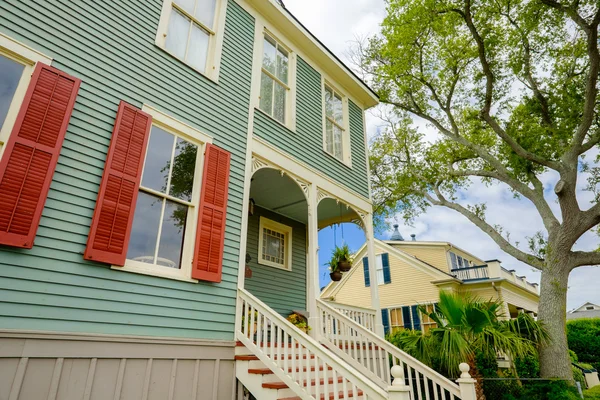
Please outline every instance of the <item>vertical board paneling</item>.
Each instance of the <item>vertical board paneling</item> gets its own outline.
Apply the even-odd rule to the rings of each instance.
[[[277,312],[286,317],[294,310],[306,310],[306,225],[290,219],[255,205],[254,215],[250,217],[248,222],[247,251],[252,259],[248,264],[253,272],[253,277],[245,280],[245,288],[250,292]],[[258,255],[259,229],[260,215],[272,220],[292,227],[292,270],[288,271],[264,265],[258,264]]]
[[[34,248],[28,251],[0,248],[0,324],[3,328],[217,339],[232,340],[233,336],[242,202],[254,31],[254,19],[233,0],[228,1],[221,70],[218,84],[209,80],[154,45],[162,4],[161,0],[138,1],[134,0],[80,1],[58,0],[0,1],[0,32],[53,57],[53,66],[81,79],[82,84],[43,213]],[[139,108],[146,103],[213,136],[213,143],[232,153],[223,263],[223,281],[219,284],[194,284],[116,271],[82,259],[118,105],[121,99]],[[45,288],[31,290],[39,282],[43,282]],[[90,397],[95,398],[96,381]],[[134,296],[125,301],[126,292]],[[97,368],[105,368],[100,361]]]
[[[367,175],[363,119],[362,109],[349,100],[350,137],[351,147],[352,169],[345,165],[323,151],[323,117],[321,75],[305,62],[301,57],[297,57],[297,108],[296,112],[297,122],[296,132],[291,131],[259,111],[255,110],[254,134],[288,153],[299,160],[318,170],[323,174],[365,197],[369,196],[369,184]]]

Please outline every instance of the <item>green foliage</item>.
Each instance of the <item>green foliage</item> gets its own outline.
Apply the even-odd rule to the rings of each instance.
[[[580,369],[575,366],[572,366],[573,378],[576,381],[574,382],[578,382],[581,384],[582,388],[585,388],[586,383],[584,374],[583,373]]]
[[[336,246],[332,251],[331,257],[329,261],[324,264],[329,266],[330,272],[334,272],[339,270],[339,265],[338,265],[340,261],[345,260],[351,263],[353,262],[351,255],[351,252],[347,244],[340,247]]]
[[[592,388],[585,391],[584,392],[584,399],[587,400],[600,400],[600,386],[596,386]]]
[[[576,353],[580,362],[591,364],[597,369],[600,364],[600,318],[596,319],[584,319],[572,320],[567,322],[567,336],[569,348]]]
[[[515,360],[515,367],[517,375],[521,378],[539,378],[540,374],[540,368],[539,361],[538,357],[525,357],[523,358],[519,358]]]

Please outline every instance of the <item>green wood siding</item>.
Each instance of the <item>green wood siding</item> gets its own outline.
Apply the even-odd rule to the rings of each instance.
[[[369,184],[366,164],[365,141],[363,119],[363,111],[356,105],[350,101],[349,107],[352,169],[328,154],[323,149],[323,109],[321,75],[305,62],[301,57],[297,57],[297,87],[296,132],[293,132],[258,110],[255,111],[254,128],[254,134],[288,153],[299,160],[309,165],[329,177],[365,197],[369,197]]]
[[[248,264],[253,272],[252,278],[245,280],[245,288],[279,313],[286,317],[294,310],[306,310],[306,226],[299,222],[292,220],[281,215],[259,207],[255,207],[254,215],[249,218],[248,227],[247,252],[253,258]],[[260,215],[272,220],[292,227],[292,270],[288,271],[258,264],[258,240]]]
[[[35,242],[33,250],[0,249],[0,326],[4,329],[25,329],[233,340],[242,202],[254,31],[254,19],[232,0],[228,4],[223,53],[219,83],[215,84],[155,46],[154,42],[162,5],[162,0],[10,0],[0,2],[0,31],[54,58],[52,65],[83,80]],[[85,247],[118,104],[121,99],[139,107],[147,103],[213,136],[214,143],[232,152],[232,163],[222,284],[188,283],[112,270],[103,265],[84,261],[82,255]]]

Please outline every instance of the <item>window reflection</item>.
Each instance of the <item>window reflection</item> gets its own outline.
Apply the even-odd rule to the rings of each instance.
[[[1,128],[7,115],[17,87],[23,72],[25,66],[3,56],[0,56],[0,128]]]

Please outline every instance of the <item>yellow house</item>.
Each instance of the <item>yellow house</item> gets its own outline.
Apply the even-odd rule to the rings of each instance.
[[[452,290],[461,293],[469,293],[483,299],[502,300],[506,317],[514,317],[521,312],[537,314],[539,298],[538,285],[527,281],[524,276],[517,276],[514,270],[506,270],[498,260],[484,260],[448,242],[416,241],[414,237],[412,241],[403,241],[396,224],[392,240],[383,241],[375,240],[377,288],[383,323],[386,332],[404,328],[427,331],[435,324],[419,311],[418,305],[425,305],[431,309],[439,300],[439,290]],[[321,298],[330,302],[357,308],[377,308],[372,301],[373,283],[370,278],[366,245],[355,254],[354,262],[351,270],[345,274],[340,282],[332,282],[321,292]]]

